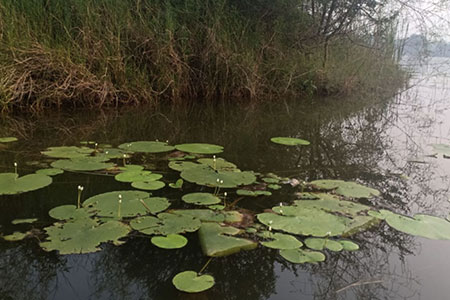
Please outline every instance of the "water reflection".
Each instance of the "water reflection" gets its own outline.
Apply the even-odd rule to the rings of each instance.
[[[241,168],[310,180],[320,178],[337,178],[360,181],[382,190],[383,196],[365,203],[409,215],[419,212],[445,217],[450,210],[449,193],[450,160],[425,156],[430,153],[427,144],[441,142],[450,143],[450,116],[445,76],[426,80],[418,79],[419,85],[387,101],[376,100],[369,106],[361,100],[340,101],[317,99],[309,103],[295,101],[244,108],[228,105],[200,109],[194,106],[176,110],[146,111],[129,109],[118,112],[86,112],[76,115],[62,113],[41,117],[5,117],[0,121],[4,135],[13,135],[22,138],[17,144],[1,150],[0,161],[3,172],[11,170],[11,161],[37,160],[39,151],[49,146],[77,144],[81,139],[114,144],[136,140],[168,140],[173,144],[185,142],[205,142],[223,145],[226,150],[223,156]],[[285,299],[417,299],[446,299],[446,284],[440,279],[440,288],[430,289],[430,280],[424,279],[425,266],[432,265],[442,278],[448,278],[448,269],[439,268],[437,261],[446,259],[444,250],[450,250],[450,246],[444,242],[430,242],[403,234],[384,225],[353,237],[362,246],[359,252],[327,254],[327,262],[316,265],[292,265],[281,258],[276,251],[264,248],[214,260],[206,269],[216,277],[217,284],[213,289],[198,295],[179,293],[172,287],[171,278],[177,273],[186,269],[199,270],[207,260],[201,253],[196,236],[192,234],[187,248],[173,251],[163,251],[152,246],[147,238],[135,237],[121,247],[108,246],[101,252],[90,255],[62,257],[40,250],[34,241],[8,244],[0,241],[0,297],[15,299]],[[77,184],[85,185],[86,196],[124,187],[108,177],[88,176],[67,173],[57,178],[54,185],[38,192],[0,199],[0,223],[3,231],[11,231],[10,220],[17,217],[38,216],[43,223],[50,221],[46,213],[51,207],[75,201]],[[282,201],[288,202],[297,190],[293,188],[286,188],[267,200],[238,202],[241,207],[258,210]],[[269,139],[274,136],[289,136],[307,139],[312,142],[310,147],[294,148],[272,144]],[[24,173],[34,168],[21,163]]]

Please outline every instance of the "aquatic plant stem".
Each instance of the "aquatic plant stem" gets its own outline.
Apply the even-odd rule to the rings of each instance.
[[[15,172],[16,176],[18,173],[17,169],[18,165],[17,162],[14,162]]]
[[[141,199],[138,201],[140,201],[142,205],[146,208],[149,213],[151,213],[151,210],[150,209],[145,202]]]
[[[119,195],[118,198],[119,198],[118,205],[118,218],[121,218],[121,209],[122,199],[122,195]]]
[[[79,185],[78,188],[77,206],[78,209],[81,208],[81,195],[84,188],[83,186]]]
[[[210,257],[209,259],[201,269],[198,273],[199,274],[201,274],[207,267],[211,261],[212,261],[213,257]]]

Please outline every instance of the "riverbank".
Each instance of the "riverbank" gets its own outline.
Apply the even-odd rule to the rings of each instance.
[[[371,92],[375,90],[400,86],[404,79],[404,74],[396,63],[391,30],[370,38],[357,33],[329,38],[316,32],[314,16],[307,11],[299,9],[297,1],[287,1],[280,4],[258,4],[247,6],[247,1],[192,1],[188,3],[173,1],[121,1],[117,0],[83,1],[31,1],[27,0],[7,1],[0,0],[0,109],[7,111],[21,109],[38,111],[51,107],[109,107],[114,106],[202,101],[211,102],[225,99],[232,100],[258,101],[289,96],[301,97],[316,94],[346,94]]]

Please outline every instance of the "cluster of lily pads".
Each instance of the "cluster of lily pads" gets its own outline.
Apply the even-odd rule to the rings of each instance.
[[[109,145],[99,145],[94,142],[86,142],[84,146],[50,147],[41,153],[45,156],[55,159],[49,167],[21,177],[16,173],[0,173],[0,195],[9,195],[35,190],[51,184],[52,178],[66,171],[77,172],[92,172],[114,175],[115,180],[131,184],[134,189],[114,191],[96,195],[81,202],[82,186],[78,190],[78,198],[73,205],[61,205],[50,210],[49,214],[56,222],[44,228],[45,237],[39,244],[46,251],[57,251],[61,254],[75,254],[99,251],[101,243],[110,242],[120,246],[128,234],[138,234],[148,238],[155,246],[165,249],[180,249],[188,243],[187,233],[197,232],[202,250],[208,257],[220,257],[261,246],[277,250],[283,258],[293,263],[317,263],[326,260],[326,251],[355,251],[360,247],[348,238],[383,221],[399,231],[434,239],[450,239],[450,222],[444,219],[419,214],[412,218],[402,216],[386,210],[381,210],[359,203],[357,199],[379,197],[379,191],[356,182],[349,182],[341,180],[318,180],[302,184],[293,202],[280,204],[255,215],[236,209],[230,200],[242,197],[258,197],[271,196],[272,192],[292,184],[292,180],[274,175],[240,170],[235,164],[214,156],[224,151],[222,146],[196,143],[171,146],[167,142],[153,141],[138,141],[122,144],[115,148]],[[173,277],[173,284],[177,289],[187,292],[199,292],[210,288],[215,284],[212,276],[193,271],[184,271]],[[126,164],[138,155],[167,159],[169,168],[179,173],[180,178],[174,182],[166,182],[161,173],[146,169],[144,165]],[[165,188],[167,184],[170,188],[181,189],[186,181],[193,187],[201,186],[202,190],[184,194],[180,200],[189,208],[179,208],[180,201],[154,196],[149,192]],[[275,137],[271,142],[289,146],[308,146],[308,141],[295,138]],[[37,232],[16,232],[3,238],[9,241],[18,241]],[[15,220],[13,224],[34,223],[36,219]]]

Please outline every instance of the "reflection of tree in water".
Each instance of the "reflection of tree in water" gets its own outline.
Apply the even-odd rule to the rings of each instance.
[[[34,241],[29,241],[19,245],[0,242],[0,299],[10,300],[21,299],[43,299],[50,298],[55,289],[55,282],[58,270],[64,267],[64,259],[54,255],[43,255],[42,250],[38,249]]]
[[[95,292],[95,298],[116,299],[138,298],[153,299],[190,299],[188,295],[177,291],[172,285],[172,279],[177,273],[187,270],[194,270],[199,271],[208,259],[203,255],[199,246],[195,244],[196,238],[191,239],[186,248],[179,250],[161,250],[150,244],[149,238],[144,239],[134,239],[119,247],[108,247],[105,251],[101,252],[95,262],[95,266],[91,273],[91,280],[94,284]],[[273,293],[275,282],[275,275],[273,269],[274,260],[264,248],[254,251],[244,252],[224,258],[214,258],[207,267],[206,272],[215,276],[216,284],[214,288],[201,294],[200,298],[192,297],[197,299],[266,299]]]

